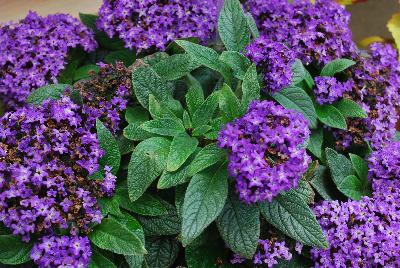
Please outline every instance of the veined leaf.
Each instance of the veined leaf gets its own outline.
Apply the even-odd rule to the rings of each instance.
[[[101,121],[97,119],[96,122],[97,135],[99,140],[100,147],[105,151],[105,155],[101,158],[99,162],[101,166],[108,166],[112,168],[112,174],[116,174],[120,166],[121,156],[119,148],[118,143],[110,131],[105,127]]]
[[[333,105],[340,111],[340,113],[345,117],[364,118],[368,118],[368,115],[359,104],[349,99],[343,99]]]
[[[323,133],[322,129],[316,129],[318,130],[313,130],[311,133],[308,145],[307,144],[307,149],[314,155],[320,159],[321,159],[322,155],[322,149],[323,137]]]
[[[240,108],[242,108],[239,100],[232,90],[228,85],[224,84],[219,93],[219,105],[220,109],[224,114],[228,121],[231,121],[238,117],[242,115],[244,111]]]
[[[319,120],[326,125],[334,128],[346,130],[347,129],[347,125],[345,117],[343,116],[339,110],[332,105],[317,105],[316,110],[317,115]]]
[[[205,125],[211,120],[213,116],[218,105],[218,93],[220,92],[215,92],[208,96],[207,98],[197,109],[194,113],[192,117],[192,123],[194,128]]]
[[[210,144],[206,146],[196,155],[196,156],[192,163],[190,164],[188,172],[188,176],[192,176],[197,173],[225,159],[226,155],[224,151],[220,149],[214,144]]]
[[[191,57],[187,54],[175,54],[159,62],[153,66],[154,70],[163,78],[169,81],[178,79],[188,74],[192,71],[200,66],[199,63],[193,61]]]
[[[72,86],[65,84],[52,84],[50,85],[44,86],[34,90],[31,92],[27,99],[27,103],[35,105],[40,105],[44,100],[48,99],[52,99],[56,100],[61,98],[62,95],[67,88]]]
[[[164,136],[175,136],[179,134],[185,133],[185,128],[182,123],[179,119],[167,118],[160,118],[162,119],[157,119],[149,121],[146,122],[141,125],[141,128],[148,132]]]
[[[341,72],[356,64],[357,63],[352,60],[348,59],[335,59],[324,66],[321,72],[321,76],[333,76],[337,73]]]
[[[147,264],[152,268],[168,268],[172,266],[178,256],[179,250],[179,244],[175,239],[166,237],[160,237],[156,238],[151,238],[146,241],[146,247],[149,253],[145,256]]]
[[[189,136],[185,132],[184,134],[175,136],[172,141],[167,161],[167,171],[172,172],[178,170],[189,157],[196,149],[198,144],[198,140]]]
[[[225,62],[227,65],[233,69],[234,76],[239,79],[243,80],[246,73],[251,64],[250,60],[242,54],[236,51],[223,51],[220,57],[221,61]]]
[[[297,59],[296,60],[292,66],[293,77],[292,78],[292,85],[296,85],[303,81],[306,77],[306,71],[301,61],[302,60]]]
[[[351,161],[346,158],[345,156],[338,153],[334,150],[329,148],[326,148],[325,153],[326,153],[326,157],[329,169],[330,169],[333,180],[337,186],[341,185],[343,181],[347,177],[351,175],[354,175],[354,172]]]
[[[15,236],[11,235],[0,235],[0,263],[5,264],[12,265],[16,265],[24,263],[30,261],[30,252],[32,248],[32,243],[25,243],[19,238]]]
[[[103,255],[94,247],[92,249],[92,253],[91,260],[89,264],[89,268],[117,268],[114,263],[107,258]]]
[[[244,76],[242,86],[242,107],[247,110],[247,108],[251,101],[258,99],[260,99],[260,85],[258,79],[256,67],[253,63],[247,70]]]

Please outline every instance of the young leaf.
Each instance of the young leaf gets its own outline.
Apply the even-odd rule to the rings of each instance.
[[[169,118],[178,119],[174,112],[169,109],[164,103],[160,103],[151,93],[149,96],[149,112],[151,115],[153,119]]]
[[[352,60],[346,59],[337,59],[330,62],[324,66],[321,72],[321,76],[333,76],[337,73],[341,72],[352,66],[356,64],[357,63]]]
[[[252,35],[254,39],[257,39],[260,35],[260,34],[255,21],[251,13],[247,13],[245,14],[248,26]]]
[[[167,161],[167,171],[172,172],[178,170],[182,165],[196,149],[198,144],[198,140],[189,136],[185,133],[182,135],[178,135],[173,138],[170,149]]]
[[[224,84],[219,93],[219,105],[220,109],[223,113],[227,119],[228,121],[232,121],[236,118],[242,115],[243,111],[242,111],[240,102],[232,90],[228,85]]]
[[[285,234],[302,243],[314,247],[323,248],[327,248],[328,244],[320,226],[317,221],[312,211],[301,197],[293,193],[285,193],[287,194],[277,196],[270,202],[267,201],[260,204],[261,212],[267,221]]]
[[[27,104],[40,105],[44,100],[49,99],[53,99],[55,100],[60,99],[65,90],[71,86],[67,84],[53,84],[45,86],[44,86],[37,89],[33,90],[27,98]]]
[[[339,110],[332,105],[317,105],[316,108],[316,112],[319,120],[326,125],[334,128],[346,130],[347,129],[347,125],[345,117],[343,116]]]
[[[128,229],[122,224],[116,220],[112,218],[106,218],[108,219],[103,219],[102,223],[93,228],[93,232],[88,235],[92,243],[98,247],[118,254],[129,255],[146,254],[147,252],[142,242],[136,234],[132,232]]]
[[[175,54],[159,62],[152,67],[157,73],[161,77],[169,81],[176,80],[188,74],[192,71],[200,66],[198,63],[193,61],[191,57],[187,54]]]
[[[343,180],[341,182],[338,186],[338,190],[350,198],[357,201],[361,199],[361,198],[364,194],[364,188],[363,184],[359,178],[354,175],[349,175]]]
[[[326,153],[326,157],[329,169],[330,169],[332,178],[335,183],[337,186],[341,185],[343,181],[347,177],[351,175],[354,175],[354,172],[351,161],[346,158],[345,156],[338,153],[334,150],[329,148],[326,148],[325,153]]]
[[[304,90],[298,87],[294,86],[290,86],[281,90],[280,92],[276,93],[272,96],[277,102],[287,109],[295,110],[303,114],[305,118],[309,121],[309,125],[312,129],[317,127],[317,115],[313,103],[311,99]]]
[[[133,201],[137,200],[146,190],[150,185],[162,172],[165,168],[171,142],[167,139],[159,137],[154,137],[139,143],[132,154],[130,162],[129,161],[127,180],[128,186],[129,198]]]
[[[100,146],[105,152],[105,155],[101,158],[99,162],[101,166],[108,166],[112,168],[112,174],[116,174],[120,166],[121,156],[119,148],[118,143],[110,131],[105,127],[101,121],[97,119],[96,122],[96,128]]]
[[[241,256],[248,258],[252,258],[257,248],[260,232],[259,208],[255,205],[250,206],[240,202],[235,194],[229,194],[224,208],[216,221],[221,236],[230,249]]]
[[[314,155],[320,159],[321,159],[322,155],[322,149],[323,137],[323,133],[322,129],[316,129],[318,130],[313,130],[311,133],[308,145],[307,144],[307,149]]]
[[[168,268],[172,266],[178,256],[179,250],[179,244],[174,238],[162,237],[151,238],[146,241],[146,247],[149,253],[145,256],[147,264],[152,268]]]
[[[117,268],[114,263],[107,258],[103,255],[94,247],[92,247],[92,253],[91,260],[89,264],[89,268]]]
[[[187,93],[185,97],[188,109],[190,115],[193,115],[197,109],[201,106],[204,101],[204,95],[202,87],[200,83],[193,77],[189,76],[189,82],[190,86]]]
[[[353,167],[360,179],[367,181],[368,181],[368,163],[363,159],[357,155],[353,154],[349,154]]]
[[[27,243],[23,242],[20,238],[13,235],[0,235],[0,263],[10,265],[16,265],[24,263],[30,261],[30,252],[32,248],[32,243]]]
[[[215,220],[222,210],[224,206],[228,191],[227,172],[225,163],[217,168],[211,171],[200,174],[196,174],[191,180],[186,191],[182,212],[182,243],[186,245],[190,244],[194,239],[202,233],[205,228]]]
[[[193,60],[211,69],[220,73],[225,78],[226,83],[230,84],[231,80],[231,72],[229,66],[220,60],[219,61],[219,56],[217,52],[210,48],[196,44],[183,40],[176,40],[175,42],[180,46],[191,56]]]
[[[100,69],[97,65],[91,64],[80,67],[76,70],[74,74],[74,81],[77,81],[81,79],[90,77],[89,72],[92,71],[95,73],[98,73]]]
[[[157,119],[149,121],[146,122],[141,125],[141,128],[148,132],[164,136],[174,136],[180,134],[185,133],[185,128],[180,120],[171,118],[164,118],[160,119]]]
[[[214,93],[207,97],[207,98],[198,108],[194,113],[192,117],[192,123],[194,128],[205,125],[211,120],[213,116],[218,105],[218,92],[214,92]]]
[[[368,114],[364,111],[362,107],[360,106],[355,102],[349,99],[343,99],[333,105],[340,111],[340,113],[345,117],[364,118],[368,118]]]
[[[190,164],[188,172],[188,176],[192,176],[197,173],[225,159],[226,155],[224,151],[220,149],[213,143],[204,147],[196,156],[192,163]]]
[[[303,81],[305,79],[306,75],[306,71],[301,61],[302,60],[297,59],[296,60],[292,66],[293,77],[292,78],[292,85],[296,85]]]
[[[247,70],[244,76],[242,86],[242,107],[247,110],[247,108],[251,101],[255,100],[256,99],[260,99],[260,86],[258,81],[258,77],[256,67],[253,63]]]
[[[236,78],[243,80],[246,73],[251,64],[250,60],[242,54],[236,51],[223,51],[220,57],[220,60],[224,62],[230,67],[233,69],[233,73]]]

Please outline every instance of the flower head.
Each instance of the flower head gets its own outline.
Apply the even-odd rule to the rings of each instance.
[[[400,180],[400,142],[392,142],[385,147],[377,151],[374,151],[369,158],[369,177],[372,181],[373,179],[392,180]]]
[[[325,104],[331,104],[338,100],[342,98],[344,93],[352,91],[353,85],[353,81],[340,82],[334,77],[316,77],[315,79],[316,87],[315,91],[317,102],[322,105]]]

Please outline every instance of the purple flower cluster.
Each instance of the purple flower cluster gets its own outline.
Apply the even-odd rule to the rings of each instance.
[[[73,227],[70,232],[75,233],[77,227],[81,232],[86,233],[90,231],[90,225],[101,222],[102,216],[96,198],[112,195],[115,185],[115,177],[110,173],[110,169],[106,167],[106,178],[102,181],[91,180],[87,177],[100,170],[99,159],[105,154],[100,147],[96,134],[91,133],[92,126],[88,124],[79,106],[75,104],[66,96],[59,100],[46,100],[40,107],[28,106],[21,108],[14,112],[8,112],[1,118],[0,127],[0,221],[7,227],[11,229],[14,235],[21,235],[24,241],[29,241],[32,234],[51,234],[57,228],[67,229]]]
[[[170,41],[181,38],[196,37],[203,41],[210,39],[216,27],[217,15],[216,3],[205,0],[171,0],[167,1],[159,0],[104,0],[103,4],[99,11],[99,18],[97,22],[97,27],[107,33],[110,37],[117,36],[125,42],[127,48],[133,48],[140,52],[154,47],[160,50],[164,50]]]
[[[290,84],[293,76],[292,67],[295,60],[294,53],[288,47],[281,43],[275,42],[264,36],[262,36],[248,46],[246,55],[251,61],[255,63],[259,71],[263,74],[264,90],[268,92],[274,93],[279,91]]]
[[[229,150],[229,171],[231,176],[236,179],[236,188],[241,200],[246,203],[253,203],[265,200],[271,200],[281,192],[297,186],[300,178],[307,169],[310,159],[303,146],[310,133],[306,119],[299,113],[284,108],[269,101],[253,101],[250,105],[247,114],[226,125],[219,135],[218,142],[219,147]]]
[[[369,177],[370,179],[374,178],[378,178],[384,180],[400,180],[400,142],[392,142],[387,146],[377,151],[374,151],[370,156],[368,160],[369,162]]]
[[[91,51],[95,49],[97,45],[92,32],[78,20],[69,15],[61,14],[50,15],[46,17],[41,17],[37,14],[30,11],[26,18],[17,23],[10,22],[0,27],[0,34],[1,38],[0,47],[0,96],[10,109],[14,109],[18,106],[24,103],[31,90],[48,84],[57,82],[57,77],[62,69],[64,69],[69,49],[80,46],[86,51]]]
[[[253,257],[253,263],[256,265],[265,265],[270,268],[277,264],[279,260],[292,260],[292,255],[289,250],[284,241],[281,242],[273,240],[259,240],[258,250]],[[235,253],[231,262],[233,264],[240,264],[246,261],[246,259]]]
[[[334,77],[316,77],[315,80],[316,87],[314,91],[316,95],[316,99],[318,103],[322,105],[325,104],[331,104],[337,101],[342,98],[344,93],[351,92],[353,87],[353,81],[351,80],[344,82],[340,82]]]
[[[31,259],[40,267],[77,267],[81,268],[88,267],[92,253],[89,240],[87,237],[71,236],[63,236],[59,237],[55,236],[45,236],[40,239],[39,242],[35,244],[31,251]]]
[[[83,112],[87,117],[87,123],[94,126],[96,119],[100,119],[105,125],[108,128],[114,133],[120,131],[121,115],[126,108],[130,97],[130,91],[132,86],[131,77],[131,70],[125,67],[122,62],[118,62],[115,65],[99,63],[100,69],[98,74],[92,73],[90,79],[83,80],[78,82],[74,85],[74,89],[78,91],[84,103],[83,108]]]
[[[255,18],[257,24],[262,34],[268,36],[274,41],[287,44],[295,53],[297,58],[301,59],[304,64],[315,62],[319,64],[325,64],[333,59],[350,57],[356,52],[356,47],[352,40],[352,35],[348,25],[350,18],[350,14],[343,8],[332,0],[316,0],[314,5],[308,0],[296,0],[292,1],[284,0],[246,0],[245,5]]]

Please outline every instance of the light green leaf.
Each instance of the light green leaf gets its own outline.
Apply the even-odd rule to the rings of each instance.
[[[130,123],[125,129],[124,127],[123,133],[124,137],[125,137],[130,140],[135,141],[142,141],[150,138],[156,136],[155,134],[145,131],[139,124],[135,123]]]
[[[260,34],[255,21],[251,13],[247,13],[245,14],[248,26],[252,35],[254,39],[257,39],[260,35]]]
[[[255,205],[250,206],[239,201],[236,194],[229,194],[223,210],[216,221],[221,236],[229,248],[234,252],[249,259],[253,257],[257,248],[260,234],[259,208]]]
[[[205,125],[197,127],[192,131],[192,136],[197,137],[203,136],[204,135],[212,129],[212,127],[208,125]]]
[[[276,93],[272,96],[277,102],[287,109],[294,110],[299,112],[303,114],[308,121],[311,128],[317,128],[317,116],[315,108],[311,99],[304,90],[298,87],[294,86],[290,86],[281,90],[280,92]]]
[[[337,186],[341,185],[343,181],[347,177],[351,175],[354,175],[354,169],[353,169],[351,161],[346,158],[345,156],[338,153],[334,150],[329,148],[326,148],[325,152],[326,154],[326,158],[331,174],[333,180]]]
[[[125,120],[129,123],[140,124],[145,122],[149,120],[149,114],[147,110],[146,110],[141,106],[128,106],[125,113]]]
[[[190,164],[188,172],[188,176],[192,176],[197,173],[217,163],[226,159],[226,153],[222,150],[217,147],[214,143],[213,143],[204,147],[196,156],[192,163]]]
[[[119,207],[120,206],[119,201],[114,195],[113,198],[97,198],[97,201],[101,209],[102,215],[105,216],[110,214],[113,215],[123,215],[120,213],[122,213]]]
[[[367,161],[366,161],[357,155],[353,154],[350,153],[349,155],[352,163],[353,167],[360,179],[367,181],[368,181],[368,165]]]
[[[130,162],[129,161],[127,180],[128,186],[129,198],[133,201],[137,200],[146,190],[150,185],[162,172],[166,167],[166,159],[167,159],[171,142],[167,139],[159,137],[154,137],[139,143],[132,154]]]
[[[174,136],[183,133],[185,133],[185,128],[180,120],[171,118],[164,118],[160,119],[157,119],[149,121],[146,122],[141,125],[141,128],[148,132],[164,136]]]
[[[30,261],[30,252],[32,248],[32,243],[27,243],[23,242],[20,238],[12,235],[0,235],[0,263],[5,264],[12,265],[16,265],[24,263]]]
[[[256,99],[260,99],[260,86],[257,73],[256,67],[253,63],[247,70],[244,76],[242,86],[242,107],[247,110],[247,108],[251,101],[255,100]]]
[[[170,118],[178,119],[178,118],[175,114],[168,106],[163,103],[160,103],[151,93],[149,96],[149,111],[153,119]]]
[[[313,174],[311,178],[310,183],[314,188],[322,197],[323,199],[328,200],[335,200],[335,186],[333,182],[329,176],[328,175],[328,171],[326,167],[321,165],[319,165]]]
[[[61,98],[66,89],[71,87],[70,85],[66,84],[52,84],[50,85],[44,86],[37,89],[33,90],[27,98],[27,104],[40,105],[44,100],[48,99],[52,99],[56,100]]]
[[[192,128],[192,124],[191,121],[190,116],[186,110],[185,110],[183,114],[183,124],[186,129],[190,129]]]
[[[105,127],[101,121],[97,119],[96,122],[97,135],[99,140],[100,147],[105,151],[105,155],[101,158],[99,162],[101,166],[108,166],[112,168],[112,174],[116,174],[120,166],[121,156],[119,148],[118,143],[110,131]]]
[[[241,105],[239,100],[232,90],[228,85],[224,84],[219,93],[219,106],[221,111],[224,114],[228,121],[232,121],[236,118],[242,115],[244,111],[241,109]]]
[[[194,113],[192,117],[192,123],[194,128],[205,125],[211,120],[213,116],[218,105],[218,92],[214,92],[209,96],[207,98],[198,108]]]
[[[347,129],[347,125],[345,117],[343,116],[339,110],[332,105],[317,105],[316,108],[316,112],[319,120],[326,125],[334,128],[346,130]]]
[[[193,61],[191,57],[187,54],[175,54],[159,62],[153,66],[154,70],[156,71],[158,75],[165,79],[169,81],[176,80],[188,74],[192,71],[200,66],[198,63]]]
[[[306,245],[319,248],[327,248],[328,244],[320,226],[317,221],[315,216],[304,200],[296,194],[291,193],[287,193],[276,197],[271,202],[267,201],[260,204],[261,212],[267,221],[282,232],[296,240]]]
[[[228,191],[227,172],[225,163],[219,167],[211,171],[193,176],[188,186],[185,196],[182,212],[182,243],[186,245],[190,244],[194,239],[202,233],[205,228],[215,220],[222,210],[224,206]]]
[[[368,118],[368,114],[364,111],[362,107],[360,106],[355,102],[349,99],[343,99],[333,105],[340,111],[340,113],[345,117],[364,118]]]
[[[306,75],[306,71],[301,61],[302,60],[297,59],[296,60],[292,66],[293,77],[292,78],[292,85],[296,85],[303,81],[305,79]]]
[[[359,178],[354,175],[349,175],[343,180],[341,182],[338,186],[338,190],[350,198],[357,201],[361,199],[361,198],[364,194],[364,192],[363,188],[364,188],[363,184]]]
[[[117,268],[114,263],[107,258],[103,255],[94,247],[92,249],[92,253],[91,260],[89,264],[89,268]]]
[[[172,172],[178,170],[189,157],[196,149],[198,144],[198,140],[189,136],[185,133],[184,134],[175,136],[172,141],[167,161],[167,171]]]
[[[321,159],[322,155],[322,149],[323,137],[323,133],[322,129],[318,129],[312,131],[310,136],[308,146],[307,144],[307,149],[314,155],[320,159]]]
[[[172,266],[178,256],[179,252],[179,244],[175,239],[166,237],[159,237],[157,238],[151,238],[146,241],[146,247],[149,253],[145,257],[148,265],[152,268],[168,268]]]
[[[185,97],[188,109],[190,115],[193,115],[196,111],[202,104],[204,101],[204,95],[202,87],[200,83],[193,77],[189,76],[189,80],[190,86],[187,93]]]
[[[229,67],[233,69],[233,73],[236,78],[243,80],[246,73],[251,64],[250,60],[242,54],[236,51],[223,51],[220,57],[220,60],[226,63]]]
[[[335,59],[324,66],[321,72],[321,76],[333,76],[337,73],[341,72],[356,64],[357,63],[352,60],[346,59]]]

